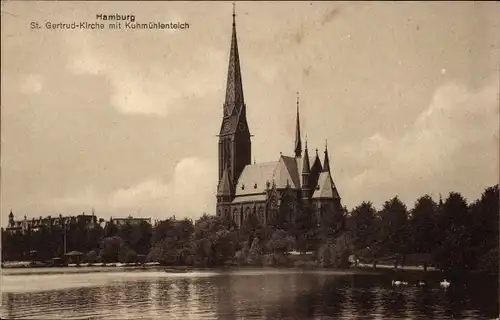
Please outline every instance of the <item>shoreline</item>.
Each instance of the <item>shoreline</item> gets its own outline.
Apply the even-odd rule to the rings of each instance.
[[[81,274],[99,272],[115,272],[138,271],[146,271],[155,270],[170,273],[186,273],[200,271],[208,271],[223,270],[227,271],[240,270],[288,270],[311,271],[334,271],[345,272],[368,273],[379,273],[384,274],[390,272],[421,273],[426,273],[421,269],[414,268],[410,269],[399,268],[395,271],[393,267],[386,266],[378,267],[374,269],[369,265],[361,265],[356,268],[342,268],[326,267],[304,266],[289,266],[285,265],[281,266],[237,265],[226,265],[210,267],[180,266],[156,265],[129,265],[75,266],[60,266],[56,267],[52,266],[24,267],[25,266],[16,267],[14,266],[0,269],[2,275],[20,275],[43,274]],[[439,272],[439,270],[429,270],[428,268],[427,273],[432,273]]]

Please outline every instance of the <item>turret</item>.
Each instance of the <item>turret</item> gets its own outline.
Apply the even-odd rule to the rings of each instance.
[[[313,163],[311,167],[310,174],[309,183],[309,187],[313,190],[316,188],[319,176],[320,172],[321,174],[322,168],[321,161],[320,161],[318,153],[318,149],[316,149],[316,154]]]
[[[309,199],[310,197],[310,172],[311,174],[310,168],[308,150],[307,143],[307,139],[305,143],[304,156],[302,170],[302,198],[305,199]]]
[[[329,161],[328,150],[327,145],[326,143],[324,154],[325,154],[324,158],[323,169],[324,172],[330,172],[330,168]]]
[[[9,217],[9,224],[12,224],[14,221],[14,216],[12,210],[10,210]]]

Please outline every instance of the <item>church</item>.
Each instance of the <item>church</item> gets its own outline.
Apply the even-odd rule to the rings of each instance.
[[[340,197],[331,175],[328,152],[325,146],[323,164],[317,150],[313,162],[309,157],[307,140],[303,149],[300,130],[299,103],[297,96],[296,130],[295,141],[290,143],[290,150],[293,146],[293,156],[280,155],[277,161],[262,163],[251,163],[251,136],[246,116],[247,112],[244,98],[236,31],[235,14],[233,9],[232,33],[225,99],[223,106],[223,112],[218,145],[218,178],[216,211],[218,216],[227,219],[232,219],[239,228],[252,216],[258,220],[261,225],[265,226],[279,212],[286,212],[288,221],[293,221],[293,216],[302,206],[307,205],[318,218],[325,215],[334,216],[342,210]]]

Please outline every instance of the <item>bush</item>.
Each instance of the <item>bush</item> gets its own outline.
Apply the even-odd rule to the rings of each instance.
[[[265,254],[262,259],[263,265],[268,266],[274,266],[276,262],[273,254]]]
[[[499,252],[498,248],[494,248],[489,251],[485,254],[479,258],[479,270],[486,273],[494,274],[498,274],[499,267],[499,263],[498,256]]]
[[[92,263],[96,262],[98,258],[98,254],[97,250],[92,250],[87,253],[84,258],[84,261],[91,263]]]
[[[305,261],[300,260],[293,262],[293,266],[297,268],[303,268],[308,266],[308,263]]]

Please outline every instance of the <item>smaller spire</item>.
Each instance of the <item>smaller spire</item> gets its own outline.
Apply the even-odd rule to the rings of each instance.
[[[309,174],[310,172],[310,168],[308,151],[307,142],[307,134],[306,136],[305,145],[303,163],[302,174]]]
[[[299,106],[299,92],[297,92],[296,109],[296,128],[295,147],[295,157],[299,159],[302,155],[302,147],[300,129],[300,125]]]
[[[315,152],[316,150],[316,155],[312,166],[311,169],[312,172],[314,172],[314,174],[317,174],[323,170],[322,167],[321,162],[319,158],[318,150],[316,147]]]
[[[324,154],[325,153],[324,163],[323,166],[324,166],[323,169],[324,172],[330,172],[329,159],[328,152],[327,139],[326,141],[325,150]]]
[[[256,158],[254,156],[254,164],[256,164]]]

